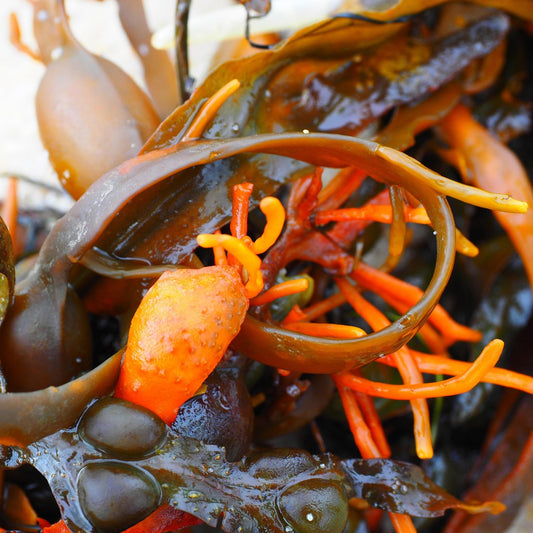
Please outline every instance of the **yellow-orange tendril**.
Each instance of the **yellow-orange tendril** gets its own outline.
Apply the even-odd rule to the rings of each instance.
[[[282,231],[285,220],[285,209],[279,200],[274,197],[266,197],[261,200],[259,207],[265,216],[266,218],[266,224],[263,233],[252,245],[253,251],[258,254],[263,253],[275,243]]]
[[[219,110],[222,105],[240,86],[240,82],[235,79],[227,83],[208,99],[202,106],[193,120],[190,126],[181,139],[180,142],[185,142],[200,137],[209,122]]]
[[[463,374],[471,367],[473,363],[454,360],[445,356],[425,354],[411,349],[411,352],[414,357],[421,372],[429,374],[442,374],[454,376]],[[495,367],[488,370],[486,374],[482,377],[481,381],[491,383],[497,385],[520,390],[533,395],[533,377],[506,369]],[[379,361],[389,365],[390,360],[386,357]]]
[[[233,236],[221,234],[201,234],[196,237],[199,246],[206,248],[213,248],[216,246],[220,246],[235,257],[242,265],[246,271],[248,279],[244,286],[247,297],[252,298],[258,295],[263,287],[263,278],[260,270],[261,262],[260,258],[241,240]]]
[[[481,381],[488,371],[492,369],[500,357],[504,344],[500,339],[495,339],[488,344],[477,358],[464,373],[442,381],[431,383],[398,385],[376,382],[348,373],[338,374],[338,382],[344,386],[374,396],[398,400],[409,400],[427,398],[434,398],[461,394],[470,390]]]
[[[294,279],[288,280],[275,285],[263,293],[253,299],[250,304],[255,306],[262,305],[269,303],[276,299],[304,291],[308,289],[309,283],[306,278],[298,278]]]

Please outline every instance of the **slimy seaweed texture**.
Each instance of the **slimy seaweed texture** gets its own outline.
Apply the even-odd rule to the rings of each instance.
[[[473,521],[499,524],[485,533],[504,533],[529,500],[524,481],[530,472],[528,401],[509,391],[497,397],[497,386],[533,395],[533,377],[526,349],[530,344],[533,190],[528,176],[532,72],[526,51],[531,44],[532,3],[480,0],[458,4],[444,0],[387,2],[345,2],[341,11],[290,36],[268,35],[259,39],[275,45],[252,51],[246,41],[235,57],[218,65],[190,92],[186,39],[189,2],[176,3],[177,72],[166,53],[153,47],[142,3],[118,0],[120,22],[142,63],[148,95],[112,63],[82,48],[71,29],[63,0],[34,0],[36,53],[24,44],[14,15],[11,19],[11,42],[46,66],[35,103],[42,141],[61,182],[75,202],[50,228],[32,258],[21,257],[27,235],[17,229],[16,196],[11,185],[0,218],[0,474],[0,527],[49,533],[162,533],[205,524],[229,533],[362,533],[394,530],[399,533],[425,529],[430,519],[455,511],[444,533],[470,533]],[[249,13],[271,16],[269,1],[242,2]],[[467,491],[467,480],[488,479],[497,470],[498,483],[477,483]]]

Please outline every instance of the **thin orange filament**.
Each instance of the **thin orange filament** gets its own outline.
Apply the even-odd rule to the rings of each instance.
[[[424,323],[417,333],[432,353],[445,354],[447,347],[454,342],[454,339],[449,339],[444,335],[440,334],[429,321]],[[388,294],[381,297],[397,311],[402,314],[406,313],[410,307],[409,305]]]
[[[336,283],[356,312],[376,331],[380,330],[390,325],[390,321],[376,308],[363,298],[356,287],[344,278],[336,278]],[[420,458],[430,458],[433,454],[429,413],[427,402],[421,398],[414,398],[410,400],[414,421],[414,432],[417,454]],[[423,383],[422,376],[414,360],[411,356],[408,349],[404,346],[392,355],[402,378],[406,384],[411,385]],[[361,391],[371,394],[367,391]]]
[[[423,293],[421,289],[381,271],[377,270],[362,262],[361,261],[351,275],[353,279],[365,287],[371,288],[373,292],[378,293],[386,302],[391,297],[404,303],[410,306],[415,305],[421,297]],[[441,305],[437,305],[431,314],[428,320],[449,339],[453,339],[454,341],[461,340],[468,342],[478,342],[481,338],[481,333],[458,323],[454,321]]]
[[[503,349],[503,341],[496,339],[488,344],[475,361],[462,373],[446,380],[430,383],[398,385],[376,382],[348,373],[338,374],[338,382],[347,387],[374,396],[398,400],[408,400],[449,396],[461,394],[470,390],[481,381],[497,362]]]
[[[284,325],[293,321],[310,321],[321,317],[330,311],[345,303],[346,302],[346,298],[340,291],[302,310],[298,309],[293,315],[289,314],[283,322]]]
[[[287,315],[280,324],[285,325],[306,320],[306,316],[300,307],[296,303],[291,309]]]
[[[240,82],[235,79],[226,84],[212,95],[201,107],[188,129],[179,142],[186,142],[200,137],[209,123],[213,118],[225,101],[240,87]]]
[[[386,438],[379,414],[372,399],[369,395],[355,391],[354,393],[364,418],[369,428],[373,438],[380,452],[381,457],[388,458],[391,456],[392,452]]]
[[[326,210],[318,212],[315,217],[315,225],[324,225],[330,222],[343,222],[355,220],[368,220],[378,222],[391,224],[393,216],[392,214],[393,210],[391,205],[380,205],[369,204],[358,208],[348,208],[332,210]],[[406,222],[430,225],[430,220],[424,207],[413,207],[407,206],[404,208],[405,220]]]
[[[455,376],[463,374],[471,367],[473,363],[454,360],[444,356],[425,354],[411,349],[411,352],[414,357],[421,372],[429,374],[441,374]],[[497,367],[488,370],[486,374],[482,377],[481,381],[509,388],[520,390],[533,395],[533,377],[527,375]],[[386,357],[379,361],[389,365],[390,360]]]
[[[337,386],[350,428],[352,432],[356,445],[364,459],[378,458],[383,457],[380,449],[374,440],[372,432],[366,422],[361,410],[356,395],[348,388],[344,387],[342,383],[338,381],[338,376],[332,376]],[[389,512],[389,516],[395,529],[396,533],[417,533],[411,519],[408,515],[403,515]]]
[[[381,457],[380,451],[372,436],[371,432],[364,419],[354,394],[350,388],[345,386],[338,376],[332,376],[337,386],[346,416],[357,447],[359,450],[363,459],[377,458]]]
[[[34,51],[27,45],[22,41],[21,32],[19,23],[18,18],[15,13],[11,12],[9,20],[9,39],[11,44],[17,49],[21,52],[27,55],[36,61],[42,62],[42,59],[38,53]]]
[[[417,533],[414,525],[410,516],[409,515],[394,513],[389,513],[389,516],[396,532],[399,533]]]
[[[308,290],[309,284],[307,278],[295,278],[275,285],[263,293],[251,300],[250,304],[255,306],[262,305],[269,303],[276,299]]]

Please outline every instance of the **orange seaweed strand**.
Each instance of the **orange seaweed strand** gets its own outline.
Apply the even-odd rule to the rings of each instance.
[[[316,303],[309,306],[302,310],[300,309],[298,313],[298,320],[303,321],[308,321],[315,320],[332,310],[346,302],[346,298],[342,292],[338,292],[329,297],[319,301]],[[290,322],[289,314],[283,322],[285,324]]]
[[[395,530],[398,533],[417,533],[411,518],[410,516],[404,514],[392,513],[388,513]]]
[[[455,152],[458,167],[464,178],[480,188],[498,193],[503,193],[527,203],[530,208],[520,214],[494,211],[494,215],[508,234],[523,262],[531,286],[533,287],[533,210],[533,188],[524,167],[514,152],[505,145],[494,135],[475,120],[470,110],[465,105],[457,105],[442,121],[439,128],[445,139]]]
[[[443,381],[428,383],[398,385],[372,381],[350,373],[339,374],[338,379],[346,387],[374,396],[398,400],[411,400],[415,398],[434,398],[461,394],[470,390],[484,378],[489,370],[493,368],[500,356],[503,349],[503,341],[497,338],[488,344],[474,362],[463,373]]]
[[[454,376],[463,374],[471,367],[473,363],[454,360],[448,357],[426,354],[413,350],[410,351],[415,358],[418,366],[421,372],[431,374],[442,374]],[[488,370],[486,374],[482,377],[481,381],[509,388],[520,390],[533,395],[533,377],[506,369],[495,367]],[[379,362],[383,362],[387,363],[389,362],[380,360]]]
[[[372,399],[369,395],[354,390],[355,397],[374,440],[380,452],[382,458],[389,458],[392,453],[384,432],[383,426],[377,410]]]
[[[255,253],[260,254],[267,250],[276,242],[282,231],[286,216],[284,207],[278,199],[274,197],[264,197],[258,206],[266,218],[266,223],[262,235],[252,244],[252,248]]]
[[[367,220],[391,224],[393,218],[391,205],[382,205],[369,204],[358,208],[347,208],[321,211],[316,214],[314,219],[315,225],[324,225],[330,222],[343,222],[355,220]],[[405,222],[429,225],[431,222],[424,207],[416,207],[404,206]]]
[[[380,451],[372,436],[371,432],[364,419],[353,391],[349,388],[345,386],[338,376],[332,376],[337,386],[348,422],[355,441],[356,445],[360,452],[363,459],[367,459],[381,457]]]
[[[230,224],[230,231],[233,236],[237,238],[241,238],[247,235],[248,215],[249,203],[250,197],[253,191],[253,184],[246,182],[234,186],[232,192],[232,218]]]
[[[357,288],[345,278],[336,278],[335,280],[339,288],[344,294],[351,305],[372,328],[377,331],[388,326],[390,322],[380,311],[362,297]],[[417,454],[420,458],[431,458],[433,453],[428,405],[425,399],[416,397],[410,400],[414,421],[414,432]],[[423,383],[422,376],[414,360],[411,356],[408,349],[404,346],[390,356],[394,359],[401,376],[406,384],[411,385]],[[363,392],[372,395],[368,390]]]
[[[337,386],[350,428],[352,432],[356,445],[364,459],[378,458],[383,457],[380,449],[374,440],[372,432],[364,418],[356,395],[348,388],[344,387],[342,383],[338,381],[338,376],[332,376]],[[388,513],[394,527],[396,533],[416,533],[411,518],[407,515],[402,515],[394,513]]]
[[[250,301],[250,305],[257,306],[269,303],[276,299],[287,296],[307,290],[309,286],[309,281],[305,278],[297,278],[282,282],[273,286]]]
[[[421,289],[386,273],[373,268],[361,261],[351,275],[352,279],[359,283],[366,288],[370,288],[388,302],[389,296],[411,306],[415,305],[421,297],[423,293]],[[454,321],[441,305],[437,304],[430,316],[428,320],[432,324],[447,337],[468,342],[477,342],[481,340],[481,333],[477,331],[462,325]]]
[[[227,265],[228,263],[228,259],[225,251],[223,247],[219,246],[214,246],[213,249],[214,261],[215,265]],[[216,230],[215,230],[214,234],[218,235],[222,234],[220,229]]]
[[[225,101],[240,87],[240,82],[235,79],[227,83],[212,95],[201,107],[188,129],[180,140],[180,142],[186,142],[200,137],[207,125],[209,123]]]

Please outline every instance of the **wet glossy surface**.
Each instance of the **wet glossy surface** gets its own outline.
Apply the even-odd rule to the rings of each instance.
[[[135,447],[145,454],[141,457],[127,457],[120,451],[129,448],[123,428],[140,420],[146,422],[146,410],[122,400],[107,398],[92,404],[73,428],[61,430],[23,449],[5,446],[0,447],[0,464],[6,468],[15,468],[25,463],[33,465],[48,481],[65,522],[73,533],[117,533],[148,515],[162,503],[192,515],[213,526],[217,524],[226,532],[279,533],[322,531],[341,533],[348,518],[348,499],[354,496],[367,500],[370,505],[395,512],[407,512],[415,516],[441,516],[446,509],[460,507],[461,503],[436,485],[417,466],[384,459],[364,460],[340,460],[332,454],[312,455],[306,451],[286,448],[252,450],[239,461],[228,462],[223,448],[180,435],[167,427],[160,443],[149,438]],[[111,426],[107,426],[105,440],[120,450],[119,456],[96,448],[82,439],[78,429],[99,426],[102,418],[114,418],[117,412],[122,420],[115,435]]]

